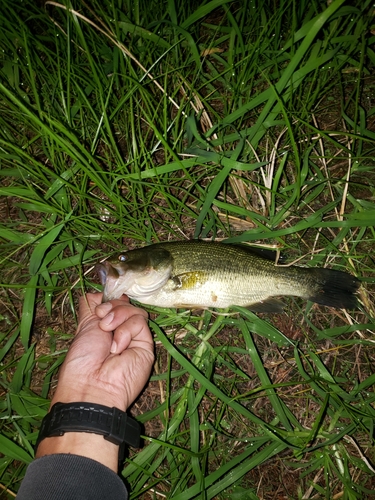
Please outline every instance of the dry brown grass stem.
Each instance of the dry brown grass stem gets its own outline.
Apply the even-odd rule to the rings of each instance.
[[[99,32],[105,36],[116,46],[122,51],[124,55],[128,57],[136,63],[145,73],[144,77],[147,75],[156,86],[169,100],[178,110],[181,107],[167,94],[163,88],[153,76],[125,46],[114,38],[113,33],[106,29],[101,29],[98,25],[82,14],[73,9],[70,9],[66,6],[49,0],[44,5],[51,5],[55,7],[60,8],[69,12],[78,18],[82,19],[85,22],[93,27]],[[57,22],[50,16],[51,21],[67,36],[65,32]],[[186,117],[186,115],[182,110],[182,112]]]
[[[48,0],[45,4],[46,7],[48,5],[65,10],[90,25],[105,36],[116,46],[120,49],[123,54],[133,60],[144,73],[142,79],[148,76],[153,83],[168,99],[178,110],[180,110],[180,106],[165,90],[153,76],[128,49],[126,46],[118,41],[113,34],[98,16],[85,4],[88,9],[103,27],[102,28],[85,16],[74,9],[70,9],[66,6],[54,1]],[[197,114],[201,111],[201,125],[203,130],[206,131],[210,128],[212,128],[212,122],[200,99],[197,94],[193,92],[194,101],[196,102],[190,101],[191,106]],[[67,34],[57,22],[50,16],[49,16],[52,22],[67,36]],[[181,87],[182,94],[186,95],[186,91]],[[182,116],[187,116],[185,112],[181,110]],[[213,134],[212,139],[217,138],[216,134]]]
[[[269,210],[271,203],[271,192],[272,184],[274,177],[275,165],[278,154],[278,147],[283,136],[287,132],[288,128],[284,128],[280,133],[271,151],[270,155],[269,162],[265,169],[261,166],[260,169],[263,179],[264,184],[267,189],[266,196],[266,204]]]

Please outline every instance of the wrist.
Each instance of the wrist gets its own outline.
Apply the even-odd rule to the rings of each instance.
[[[80,401],[67,403],[59,402],[54,404],[43,419],[36,445],[36,456],[40,457],[47,454],[64,453],[76,454],[95,459],[114,470],[117,470],[117,463],[123,460],[124,449],[126,444],[135,447],[140,447],[140,427],[139,423],[117,408],[89,402]]]
[[[95,434],[78,432],[69,432],[61,436],[47,437],[42,440],[37,448],[36,459],[46,455],[57,454],[72,454],[86,457],[101,463],[112,470],[117,473],[118,469],[118,464],[119,446],[104,439],[103,436]]]
[[[107,390],[102,390],[97,387],[93,387],[89,385],[77,386],[75,388],[73,383],[66,384],[61,382],[59,382],[51,402],[51,408],[56,402],[65,403],[73,403],[78,401],[82,402],[100,404],[110,408],[115,407],[124,412],[128,409],[129,406],[125,397],[120,398],[111,393]]]

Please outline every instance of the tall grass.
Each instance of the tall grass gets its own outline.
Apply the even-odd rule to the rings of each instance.
[[[120,248],[191,237],[264,244],[285,252],[289,260],[312,266],[328,266],[351,272],[362,278],[358,311],[335,311],[289,299],[285,314],[259,317],[243,308],[233,308],[230,314],[149,308],[158,357],[150,384],[132,410],[145,427],[145,448],[131,452],[122,473],[129,486],[130,498],[227,499],[288,498],[364,499],[374,495],[374,340],[374,170],[374,46],[372,2],[279,1],[132,2],[124,0],[44,2],[3,0],[0,9],[0,192],[1,326],[2,400],[1,404],[0,471],[5,499],[14,497],[33,453],[33,445],[73,329],[77,297],[86,290],[100,289],[91,265]]]

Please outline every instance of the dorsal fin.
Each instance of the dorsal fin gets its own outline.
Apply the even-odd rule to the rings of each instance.
[[[286,259],[284,255],[280,254],[275,250],[267,248],[251,246],[244,244],[236,244],[230,246],[235,246],[241,249],[258,256],[273,262],[281,263],[285,263]]]

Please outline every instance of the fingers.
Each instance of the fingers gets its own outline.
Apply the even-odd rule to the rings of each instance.
[[[129,348],[130,349],[137,348],[144,349],[153,353],[153,341],[151,333],[149,329],[147,321],[143,315],[134,315],[114,330],[114,334],[111,349],[111,353],[118,354]]]
[[[129,307],[136,308],[130,304],[129,299],[126,295],[124,295],[120,298],[115,300],[113,300],[109,302],[101,303],[101,299],[99,303],[100,304],[96,304],[95,313],[98,317],[102,318],[108,314],[114,307],[128,305]],[[99,295],[102,297],[102,294]],[[98,294],[94,294],[92,295],[96,295]]]
[[[113,331],[114,335],[110,353],[115,353],[119,354],[129,347],[139,347],[144,348],[153,352],[153,340],[147,322],[148,315],[144,310],[131,305],[128,301],[120,300],[115,300],[101,305],[96,308],[96,314],[102,318],[99,325],[104,331]]]
[[[95,312],[99,318],[101,318],[99,325],[104,331],[114,331],[119,326],[131,317],[135,315],[139,315],[146,319],[148,318],[148,314],[142,309],[131,305],[128,298],[125,300],[114,300],[96,307]]]
[[[100,319],[96,313],[96,309],[100,306],[106,306],[106,304],[101,304],[103,293],[88,293],[84,296],[80,297],[79,304],[79,311],[78,315],[79,323],[76,333],[76,340],[77,338],[87,337],[91,339],[95,338],[95,342],[99,342],[107,345],[108,341],[110,346],[112,340],[112,336],[108,335],[112,330],[107,328],[104,331],[100,326]],[[122,304],[129,305],[129,299],[125,296],[121,299],[116,301],[117,304]],[[109,309],[113,307],[111,304]]]
[[[113,308],[113,304],[109,302],[102,304],[103,293],[88,293],[85,295],[80,297],[79,302],[79,309],[78,318],[80,323],[84,322],[88,320],[98,316],[102,318]],[[111,302],[118,304],[129,304],[129,299],[124,295],[122,298]]]
[[[101,342],[108,338],[103,334],[113,332],[112,346],[109,352],[119,354],[128,348],[137,347],[144,348],[153,353],[153,339],[147,323],[148,314],[142,309],[134,306],[130,304],[129,299],[125,295],[118,299],[105,303],[101,303],[102,297],[102,293],[89,293],[85,296],[80,298],[80,303],[79,316],[80,324],[77,331],[79,338],[86,334],[100,336]]]

